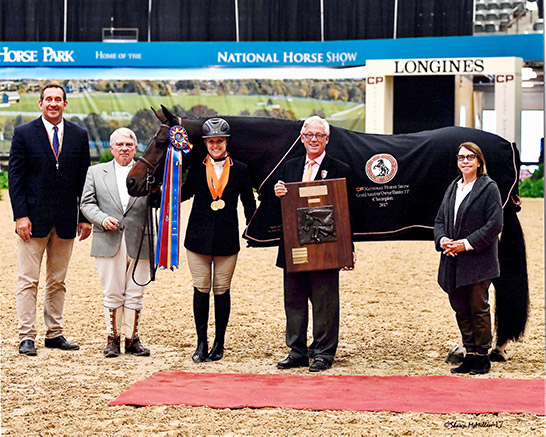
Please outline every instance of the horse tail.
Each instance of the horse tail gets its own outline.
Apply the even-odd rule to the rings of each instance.
[[[496,293],[495,318],[495,323],[497,331],[497,345],[503,345],[509,340],[519,341],[524,332],[528,316],[529,296],[526,251],[523,232],[517,216],[520,207],[509,202],[504,211],[504,224],[499,246],[500,277],[493,280]]]

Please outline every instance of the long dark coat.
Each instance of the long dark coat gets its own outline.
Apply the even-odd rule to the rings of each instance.
[[[498,237],[503,227],[503,215],[500,194],[496,184],[488,175],[480,175],[476,181],[470,193],[465,197],[458,210],[456,222],[454,219],[454,207],[458,178],[450,184],[445,194],[435,220],[434,237],[437,250],[441,252],[440,239],[445,236],[454,240],[466,238],[474,250],[459,252],[456,257],[441,255],[438,277],[438,282],[444,291],[449,292],[456,288],[477,283],[484,280],[496,278],[500,275],[500,270],[498,256]]]
[[[193,252],[205,255],[222,256],[235,255],[240,249],[237,209],[239,195],[243,205],[246,222],[249,222],[256,208],[256,204],[252,188],[248,166],[240,161],[233,160],[233,165],[230,169],[229,179],[221,199],[225,201],[225,206],[222,210],[212,211],[211,206],[213,199],[206,180],[206,165],[199,163],[189,168],[187,177],[182,188],[181,197],[182,202],[194,196],[192,207],[185,236],[184,247]]]

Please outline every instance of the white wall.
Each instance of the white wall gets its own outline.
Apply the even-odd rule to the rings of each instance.
[[[544,134],[544,112],[541,110],[522,110],[521,117],[521,135],[520,154],[522,162],[537,162],[540,152],[540,141]],[[494,133],[496,132],[496,115],[494,110],[484,110],[482,114],[483,124],[483,130]]]

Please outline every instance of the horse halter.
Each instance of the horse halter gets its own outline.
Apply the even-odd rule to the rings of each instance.
[[[143,163],[147,167],[146,174],[146,189],[149,193],[151,190],[152,184],[155,183],[155,173],[161,162],[161,160],[154,164],[142,155],[137,158],[137,160]],[[158,131],[164,128],[170,129],[169,125],[162,123]],[[157,132],[152,139],[152,141],[156,140],[157,136]]]
[[[150,201],[150,197],[152,193],[153,185],[155,181],[155,173],[161,162],[160,158],[156,164],[152,164],[148,159],[141,155],[136,159],[146,165],[146,180],[147,202],[147,211],[145,223],[143,228],[137,255],[137,260],[133,267],[132,278],[135,283],[140,286],[145,286],[154,281],[157,268],[155,265],[154,242],[154,227],[158,229],[157,216],[155,218],[155,226],[154,223],[154,215]],[[137,281],[135,277],[135,273],[143,244],[145,235],[148,236],[150,272],[150,278],[146,283],[142,284]],[[171,129],[167,124],[161,124],[159,130],[163,128]],[[156,133],[151,141],[156,141],[157,135],[157,131]]]

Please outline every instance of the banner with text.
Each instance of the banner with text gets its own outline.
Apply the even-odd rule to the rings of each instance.
[[[155,42],[121,43],[85,42],[0,42],[0,67],[91,67],[172,68],[233,67],[275,67],[292,66],[339,67],[365,65],[367,59],[473,57],[516,56],[528,60],[541,60],[543,43],[541,34],[521,35],[465,36],[460,37],[418,38],[308,42]]]

